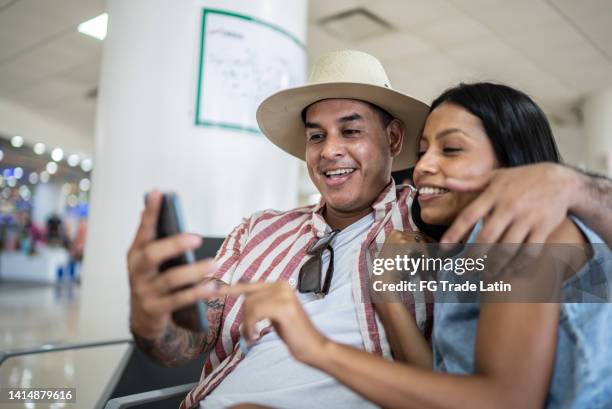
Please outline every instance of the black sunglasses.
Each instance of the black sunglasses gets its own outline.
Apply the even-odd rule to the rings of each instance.
[[[330,242],[340,230],[333,230],[322,237],[311,246],[306,254],[313,256],[304,263],[300,270],[298,280],[298,291],[301,293],[310,293],[312,292],[321,297],[323,297],[328,294],[331,284],[334,268],[334,252]],[[330,250],[330,258],[323,285],[321,285],[323,260],[322,255],[325,250]]]

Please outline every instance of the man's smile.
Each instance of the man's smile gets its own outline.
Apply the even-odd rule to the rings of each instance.
[[[348,181],[352,177],[354,173],[357,169],[349,167],[344,167],[342,168],[338,168],[328,169],[322,172],[323,176],[324,176],[326,185],[330,187],[338,187],[342,185]]]

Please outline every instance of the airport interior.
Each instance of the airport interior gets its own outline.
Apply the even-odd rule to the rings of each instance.
[[[180,197],[184,230],[204,238],[195,259],[213,258],[228,235],[246,217],[264,209],[284,210],[317,204],[322,199],[304,162],[273,145],[258,127],[257,108],[264,99],[281,90],[306,84],[311,66],[320,57],[337,50],[356,50],[375,56],[383,65],[393,89],[428,104],[447,88],[463,83],[486,81],[510,85],[530,95],[545,112],[564,162],[581,171],[612,177],[612,2],[608,0],[178,0],[0,0],[0,387],[3,391],[1,408],[141,408],[176,407],[200,379],[206,356],[174,369],[155,364],[134,342],[130,330],[130,294],[127,254],[139,226],[147,192],[157,189]],[[10,400],[4,396],[12,388],[69,388],[77,393],[74,401]]]

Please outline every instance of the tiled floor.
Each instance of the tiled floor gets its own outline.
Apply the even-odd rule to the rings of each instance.
[[[39,354],[10,358],[0,366],[0,388],[75,388],[76,403],[31,403],[9,404],[0,401],[0,407],[4,409],[15,408],[95,408],[109,381],[113,376],[121,359],[128,350],[128,344]]]
[[[39,285],[0,281],[0,320],[2,324],[0,328],[0,350],[5,350],[26,348],[52,342],[71,342],[77,340],[78,336],[79,288],[77,284],[53,285]]]
[[[20,356],[7,359],[0,367],[0,388],[48,388],[53,387],[76,388],[77,403],[72,404],[29,403],[9,404],[0,401],[0,408],[93,408],[98,400],[128,349],[128,344]],[[79,287],[75,284],[55,286],[46,286],[0,282],[0,351],[12,351],[49,344],[76,343],[83,337],[78,331],[79,311]]]

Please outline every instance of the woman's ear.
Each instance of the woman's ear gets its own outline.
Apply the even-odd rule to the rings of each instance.
[[[386,131],[387,131],[388,140],[392,157],[396,156],[400,153],[402,146],[405,134],[405,128],[403,123],[399,119],[395,118],[387,125]]]

